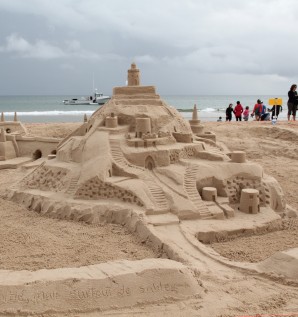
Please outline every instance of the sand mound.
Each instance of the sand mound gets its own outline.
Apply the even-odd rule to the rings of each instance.
[[[52,123],[48,124],[40,123],[30,123],[32,124],[27,124],[25,125],[27,130],[30,135],[42,137],[50,137],[63,138],[65,137],[72,132],[82,124],[80,123]]]
[[[291,279],[298,279],[298,248],[294,248],[296,249],[291,249],[286,251],[278,252],[258,265],[264,272],[271,274],[275,274]]]
[[[298,131],[289,128],[283,127],[279,127],[278,125],[273,127],[269,126],[262,126],[256,127],[253,129],[251,129],[250,133],[251,135],[255,135],[257,137],[269,137],[274,139],[278,139],[286,141],[293,141],[294,143],[298,143]]]
[[[117,225],[110,224],[100,225],[88,225],[84,223],[66,221],[42,217],[33,211],[29,211],[17,204],[0,199],[0,238],[1,242],[0,249],[1,256],[0,261],[0,269],[21,270],[36,270],[44,268],[77,267],[93,264],[122,259],[137,260],[147,258],[152,258],[157,256],[150,248],[144,245],[124,227]]]
[[[264,260],[272,255],[276,252],[298,247],[298,219],[283,220],[283,230],[255,236],[245,237],[238,238],[227,242],[215,243],[211,245],[214,250],[223,256],[233,261],[248,262],[258,262]]]

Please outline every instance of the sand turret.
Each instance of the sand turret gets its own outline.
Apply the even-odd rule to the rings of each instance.
[[[83,122],[87,122],[88,120],[87,115],[85,113],[84,116]]]
[[[116,128],[118,125],[118,117],[113,113],[111,113],[111,115],[106,117],[105,122],[105,126],[108,128]]]
[[[198,116],[197,107],[195,103],[192,116],[192,120],[194,121],[198,121]]]
[[[17,122],[18,121],[17,112],[15,112],[14,115],[14,121]]]
[[[200,121],[198,118],[198,113],[196,104],[195,103],[193,110],[192,116],[192,120],[189,120],[190,125],[193,132],[194,133],[201,133],[203,129],[203,126],[201,126]]]
[[[1,115],[1,122],[4,122],[5,121],[4,112],[2,112]]]
[[[6,136],[5,131],[2,127],[1,129],[0,140],[0,142],[6,142]]]
[[[128,86],[139,86],[140,84],[140,75],[139,68],[138,70],[135,63],[132,63],[131,65],[131,69],[128,70]]]
[[[240,207],[239,209],[243,212],[251,214],[255,214],[259,212],[260,212],[260,208],[259,191],[255,189],[248,188],[246,189],[242,189],[241,194],[240,203]]]

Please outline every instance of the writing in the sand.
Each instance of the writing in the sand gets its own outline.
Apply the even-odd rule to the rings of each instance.
[[[91,299],[95,299],[103,297],[128,297],[134,294],[145,294],[163,292],[168,293],[172,292],[173,293],[178,293],[180,288],[189,288],[190,286],[186,283],[171,283],[153,282],[146,285],[141,285],[137,287],[130,287],[122,285],[116,288],[107,287],[103,289],[98,289],[94,287],[89,288],[85,289],[75,289],[70,292],[70,298],[78,300]]]
[[[0,303],[36,303],[48,301],[52,300],[56,300],[60,298],[59,294],[55,291],[51,292],[41,291],[33,292],[32,294],[28,294],[23,290],[19,291],[12,291],[1,293],[0,294]]]
[[[69,299],[78,301],[89,300],[97,300],[111,297],[116,298],[130,297],[135,294],[142,294],[144,295],[156,293],[179,293],[180,288],[189,288],[190,286],[186,283],[171,283],[153,282],[146,284],[142,284],[138,286],[133,286],[133,287],[121,284],[116,286],[98,287],[84,287],[72,288],[71,290],[49,291],[38,291],[34,292],[27,290],[19,290],[3,292],[0,291],[0,304],[19,303],[25,304],[36,303]]]

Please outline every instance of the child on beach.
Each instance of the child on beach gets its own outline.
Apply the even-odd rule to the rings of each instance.
[[[246,106],[244,112],[243,113],[243,117],[244,121],[248,121],[249,117],[249,106]]]

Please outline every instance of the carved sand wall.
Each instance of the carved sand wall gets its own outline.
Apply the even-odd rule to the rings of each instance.
[[[133,204],[142,207],[144,206],[143,202],[132,192],[129,190],[124,189],[116,185],[109,183],[104,183],[97,177],[91,179],[87,182],[80,186],[75,195],[78,199],[114,199],[119,200]]]

